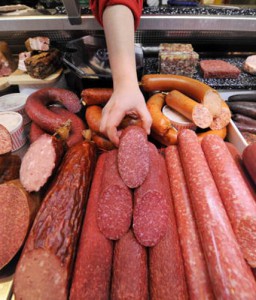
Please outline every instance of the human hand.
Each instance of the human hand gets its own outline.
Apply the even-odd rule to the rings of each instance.
[[[102,118],[100,127],[100,131],[105,135],[112,141],[115,146],[119,146],[119,140],[120,132],[116,129],[126,115],[135,116],[142,120],[143,127],[148,134],[150,133],[150,129],[152,122],[151,116],[146,106],[145,100],[138,86],[133,87],[128,86],[120,88],[114,89],[112,96],[108,102],[105,106],[102,112]]]

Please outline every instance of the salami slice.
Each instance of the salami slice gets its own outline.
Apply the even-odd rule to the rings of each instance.
[[[212,174],[224,205],[239,244],[246,260],[252,267],[256,267],[256,203],[241,174],[227,148],[224,141],[217,136],[209,135],[202,140],[202,147]]]
[[[196,226],[194,215],[189,194],[180,160],[177,146],[168,146],[165,151],[165,156],[171,189],[173,199],[178,231],[180,240],[185,270],[189,293],[189,299],[199,300],[202,299],[214,299],[214,297],[208,272],[201,244]]]
[[[98,206],[97,215],[98,225],[100,230],[107,238],[115,240],[119,239],[122,236],[128,231],[131,223],[132,215],[132,195],[130,189],[125,185],[120,176],[118,171],[117,164],[117,150],[113,150],[105,154],[106,158],[104,166],[100,196],[98,200]]]
[[[185,176],[188,186],[196,221],[197,226],[203,249],[214,293],[216,299],[256,299],[256,284],[251,271],[245,261],[236,239],[224,208],[218,191],[210,171],[203,152],[196,135],[192,130],[183,130],[178,136],[178,146]]]
[[[6,127],[1,124],[0,125],[0,155],[5,154],[12,151],[12,141],[11,136],[9,132],[6,128]]]
[[[89,300],[102,299],[108,299],[110,291],[110,283],[113,249],[113,242],[106,238],[100,231],[97,224],[97,201],[99,196],[104,163],[106,154],[102,154],[99,158],[97,163],[89,197],[85,218],[79,244],[71,289],[70,300],[80,300],[81,298]]]
[[[134,196],[135,200],[133,219],[133,227],[136,238],[143,246],[154,246],[163,238],[167,231],[168,215],[168,201],[167,196],[170,188],[169,183],[163,180],[163,177],[166,176],[166,169],[163,157],[158,152],[156,148],[153,144],[149,143],[150,167],[149,173],[146,179],[140,187],[136,189]]]
[[[118,152],[118,169],[121,177],[124,182],[128,187],[133,188],[139,187],[144,181],[149,171],[149,152],[147,140],[147,135],[144,129],[140,127],[136,126],[130,126],[123,130],[121,135],[120,140]]]
[[[114,253],[113,264],[113,273],[111,293],[111,299],[114,300],[130,299],[137,300],[148,300],[148,289],[147,266],[147,255],[146,248],[140,245],[134,236],[132,231],[130,229],[120,240],[116,242]]]

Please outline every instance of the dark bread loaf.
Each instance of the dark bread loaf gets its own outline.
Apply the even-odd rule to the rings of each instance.
[[[62,61],[61,56],[61,52],[57,49],[53,48],[46,52],[42,52],[36,55],[34,55],[24,61],[26,66],[27,72],[30,76],[34,78],[43,79],[47,77],[57,71],[61,66]]]

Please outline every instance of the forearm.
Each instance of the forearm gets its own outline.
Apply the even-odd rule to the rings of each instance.
[[[109,57],[113,80],[114,90],[118,85],[118,87],[129,86],[133,86],[137,85],[137,81],[136,66],[134,48],[134,17],[131,11],[128,7],[121,5],[116,5],[112,6],[108,6],[105,10],[103,14],[103,22]]]

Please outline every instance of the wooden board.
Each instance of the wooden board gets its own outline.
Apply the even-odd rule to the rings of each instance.
[[[5,89],[10,85],[8,81],[8,77],[0,77],[0,91],[4,90]]]
[[[64,69],[59,69],[58,71],[44,79],[37,79],[32,77],[26,73],[18,69],[17,70],[13,72],[9,77],[8,75],[8,83],[11,85],[31,85],[35,84],[38,85],[42,84],[42,85],[56,82],[57,80],[60,76],[63,70]]]

